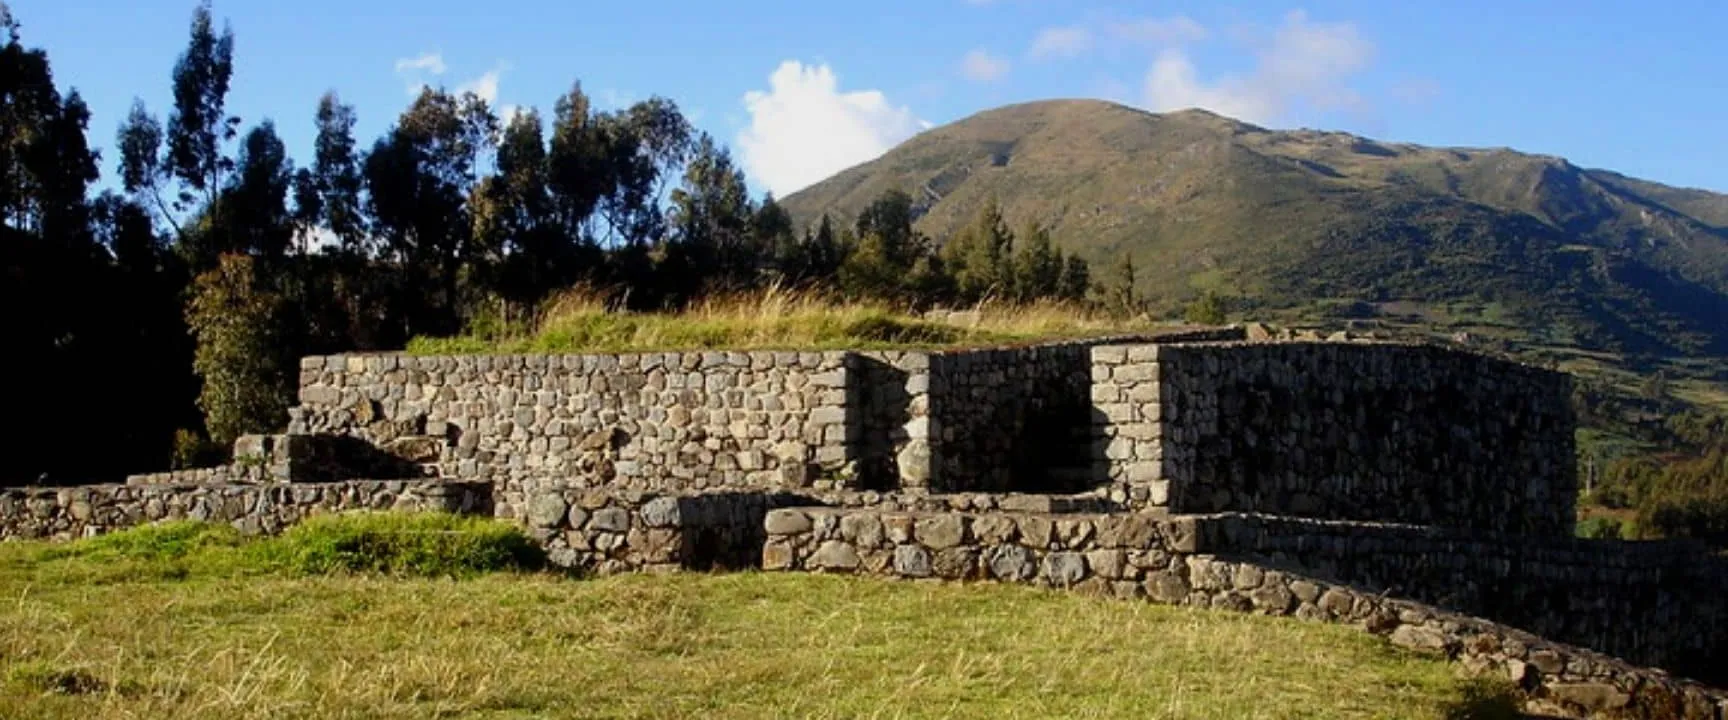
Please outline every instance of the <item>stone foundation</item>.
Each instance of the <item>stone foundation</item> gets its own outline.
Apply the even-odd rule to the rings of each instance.
[[[490,512],[491,490],[486,484],[427,480],[357,480],[344,482],[285,485],[103,485],[60,488],[0,488],[0,541],[24,539],[67,540],[98,535],[151,522],[171,520],[195,520],[230,524],[247,534],[274,533],[310,515],[355,510],[439,511],[467,513]]]

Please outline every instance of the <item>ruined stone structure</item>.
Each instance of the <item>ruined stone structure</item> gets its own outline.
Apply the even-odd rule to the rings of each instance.
[[[489,513],[523,523],[558,565],[597,572],[738,567],[1040,584],[1109,596],[1355,623],[1405,646],[1438,652],[1521,683],[1536,698],[1565,713],[1728,719],[1728,695],[1640,664],[1719,684],[1728,682],[1728,561],[1689,544],[1591,541],[1572,539],[1576,471],[1567,375],[1433,346],[1341,342],[1250,342],[1235,328],[978,350],[821,352],[677,352],[606,355],[428,357],[375,355],[305,358],[287,435],[243,438],[227,467],[133,477],[127,485],[0,490],[0,537],[78,537],[158,519],[187,517],[229,522],[248,532],[271,532],[310,513],[383,508]]]

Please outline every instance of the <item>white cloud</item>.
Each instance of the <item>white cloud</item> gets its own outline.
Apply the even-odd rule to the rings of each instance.
[[[463,82],[456,87],[455,92],[459,95],[471,92],[482,99],[489,105],[495,105],[497,101],[500,81],[502,73],[508,68],[501,64],[494,68],[473,79]]]
[[[892,106],[880,90],[841,91],[834,71],[825,64],[808,66],[788,59],[769,76],[769,90],[749,90],[742,99],[749,115],[749,124],[736,138],[742,165],[753,179],[780,197],[803,188],[851,166],[873,159],[930,125],[917,119],[909,108]]]
[[[1161,45],[1175,45],[1207,39],[1209,31],[1199,23],[1184,15],[1177,15],[1166,18],[1144,18],[1115,22],[1109,25],[1109,32],[1117,38],[1133,42]]]
[[[1251,74],[1225,76],[1210,82],[1202,81],[1190,57],[1182,49],[1167,49],[1158,56],[1145,77],[1144,92],[1146,106],[1155,111],[1200,107],[1253,123],[1268,123],[1284,118],[1295,107],[1321,111],[1358,108],[1364,100],[1348,84],[1349,79],[1368,65],[1374,48],[1351,23],[1312,23],[1301,10],[1287,14],[1282,25],[1256,49],[1257,60]]]
[[[413,73],[424,72],[433,75],[442,75],[447,69],[440,53],[425,53],[417,57],[397,59],[395,68],[398,73]]]
[[[961,64],[961,72],[968,79],[980,82],[989,82],[999,79],[1008,73],[1010,65],[1008,60],[994,56],[982,49],[976,49],[967,53],[964,57]]]
[[[1040,31],[1033,41],[1029,53],[1033,58],[1062,57],[1071,57],[1084,52],[1090,48],[1092,43],[1091,32],[1083,26],[1047,27]]]
[[[405,93],[411,97],[419,94],[422,88],[432,84],[431,80],[445,73],[447,68],[441,54],[434,52],[427,52],[415,57],[397,59],[395,63],[395,71],[405,84]]]

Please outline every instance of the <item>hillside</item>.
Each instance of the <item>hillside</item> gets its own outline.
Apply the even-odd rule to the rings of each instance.
[[[995,198],[1012,225],[1044,223],[1060,245],[1088,259],[1102,279],[1123,254],[1133,253],[1140,291],[1166,311],[1208,289],[1232,298],[1236,307],[1269,317],[1364,317],[1504,338],[1529,346],[1652,357],[1709,357],[1728,353],[1728,196],[1667,186],[1573,165],[1566,160],[1499,149],[1432,148],[1319,131],[1272,131],[1199,110],[1154,114],[1100,101],[1061,100],[1004,106],[922,133],[874,161],[850,169],[781,201],[801,225],[826,213],[846,220],[886,189],[908,190],[919,204],[921,232],[942,239]]]

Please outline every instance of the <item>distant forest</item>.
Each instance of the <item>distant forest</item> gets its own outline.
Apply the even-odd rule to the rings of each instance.
[[[1086,263],[1063,255],[1037,226],[1011,233],[994,207],[967,230],[939,244],[912,231],[915,208],[905,193],[888,192],[845,226],[827,218],[799,229],[770,195],[756,203],[727,150],[691,125],[672,101],[657,96],[616,112],[597,112],[578,84],[554,103],[550,123],[533,109],[502,118],[478,96],[425,87],[384,135],[363,146],[353,135],[356,113],[332,91],[309,106],[318,127],[309,167],[296,167],[269,118],[250,123],[226,112],[236,37],[214,23],[208,2],[194,8],[186,45],[167,77],[174,97],[165,119],[136,101],[115,135],[119,189],[93,194],[103,158],[90,147],[87,106],[76,91],[59,92],[45,50],[26,47],[20,23],[0,3],[0,256],[17,416],[0,485],[113,480],[126,473],[208,461],[239,434],[279,429],[295,388],[298,358],[307,354],[399,349],[412,337],[453,335],[480,323],[527,322],[552,292],[580,284],[604,289],[621,309],[670,311],[707,294],[767,285],[810,286],[912,306],[996,298],[1083,300],[1091,284]]]

